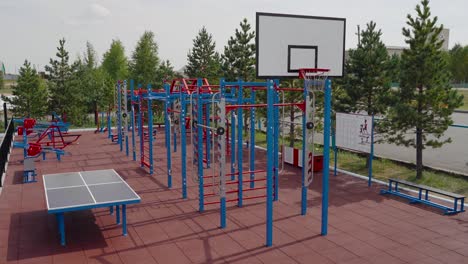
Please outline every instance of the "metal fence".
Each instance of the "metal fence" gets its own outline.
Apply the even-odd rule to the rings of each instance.
[[[6,173],[6,165],[8,161],[8,157],[11,151],[11,145],[13,140],[14,132],[14,123],[12,118],[9,122],[4,135],[3,139],[1,139],[0,152],[0,187],[2,187],[3,177],[5,171]]]

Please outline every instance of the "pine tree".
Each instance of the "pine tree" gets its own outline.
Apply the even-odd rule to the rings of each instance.
[[[444,144],[451,142],[451,138],[441,138],[449,125],[453,123],[451,116],[454,109],[462,105],[462,96],[458,95],[456,91],[450,88],[450,73],[448,69],[448,64],[441,49],[443,42],[438,37],[444,26],[436,26],[438,20],[436,16],[432,18],[428,0],[422,0],[421,4],[416,6],[417,17],[407,16],[407,22],[408,28],[403,28],[403,34],[410,47],[403,52],[401,59],[401,75],[400,88],[397,94],[396,104],[391,110],[384,122],[387,140],[398,145],[411,146],[416,148],[416,159],[417,179],[421,179],[423,170],[423,151],[427,146],[435,148],[440,147]]]
[[[95,69],[97,66],[97,54],[93,46],[90,42],[87,42],[86,45],[86,51],[84,55],[84,63],[88,69]]]
[[[468,83],[468,46],[461,46],[460,44],[456,44],[449,52],[449,58],[450,62],[449,67],[452,74],[453,80],[456,83]]]
[[[224,47],[224,53],[222,56],[222,66],[224,77],[228,80],[233,81],[239,78],[248,81],[254,80],[255,76],[255,45],[254,40],[255,36],[255,32],[251,31],[251,26],[245,17],[240,23],[240,29],[235,29],[235,35],[230,37],[228,41],[228,45]]]
[[[160,82],[160,78],[158,75],[159,58],[158,55],[158,46],[154,39],[154,33],[150,31],[145,31],[138,42],[134,51],[132,55],[132,59],[130,63],[130,72],[132,77],[136,82],[136,83],[145,85],[148,84],[155,84],[156,82]]]
[[[13,112],[15,116],[19,116],[37,118],[43,117],[47,111],[47,91],[45,83],[38,75],[35,69],[32,68],[30,63],[26,59],[19,71],[19,76],[17,81],[17,85],[13,86],[12,89],[13,97],[10,98],[2,96],[2,99],[13,106]]]
[[[125,79],[128,77],[129,73],[127,58],[125,55],[125,51],[123,45],[120,40],[113,40],[109,49],[103,56],[102,67],[112,79],[116,82],[116,81]]]
[[[344,82],[344,87],[353,104],[350,109],[354,112],[366,111],[368,115],[376,115],[384,113],[387,107],[386,100],[390,90],[390,84],[389,57],[385,46],[381,39],[382,31],[376,29],[376,23],[372,21],[367,24],[367,28],[361,31],[361,40],[356,49],[349,51],[349,59],[346,63],[346,74]]]
[[[174,70],[174,68],[171,64],[169,60],[164,60],[166,61],[162,61],[162,62],[159,66],[158,72],[158,76],[161,76],[164,81],[169,81],[175,78],[176,78],[176,74]]]
[[[185,74],[192,78],[207,78],[211,81],[217,82],[220,74],[221,68],[221,59],[219,53],[215,51],[216,43],[212,40],[212,35],[208,33],[204,26],[198,33],[198,34],[193,41],[193,47],[189,52],[187,56],[188,63],[185,69]]]
[[[61,39],[57,48],[56,59],[50,59],[50,65],[46,65],[45,69],[49,76],[48,88],[50,93],[49,108],[52,111],[63,114],[66,113],[66,110],[71,103],[70,98],[73,96],[71,90],[67,87],[66,83],[69,79],[71,75],[72,71],[71,67],[69,64],[69,55],[64,46],[65,44],[65,39]]]

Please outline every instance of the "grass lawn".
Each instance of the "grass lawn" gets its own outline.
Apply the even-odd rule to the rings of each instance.
[[[458,92],[462,94],[463,96],[464,94],[464,101],[463,99],[464,105],[459,108],[459,109],[464,110],[468,110],[468,89],[458,89]]]
[[[373,177],[386,182],[388,178],[398,178],[434,187],[440,189],[460,194],[468,195],[468,177],[458,176],[447,173],[437,172],[430,170],[425,170],[423,173],[423,179],[419,180],[416,179],[416,170],[408,166],[386,159],[374,159],[373,164]],[[363,175],[368,175],[368,170],[366,167],[366,157],[349,151],[339,150],[338,155],[338,168],[348,171]],[[266,147],[266,134],[258,131],[256,133],[256,144],[262,147]],[[334,152],[331,150],[330,165],[334,166]],[[317,153],[322,153],[322,147],[317,145],[316,147]],[[296,141],[295,146],[296,148],[300,147],[301,143]]]
[[[12,94],[12,91],[11,86],[14,85],[15,81],[8,80],[4,80],[5,87],[4,89],[0,89],[0,94],[8,95]]]

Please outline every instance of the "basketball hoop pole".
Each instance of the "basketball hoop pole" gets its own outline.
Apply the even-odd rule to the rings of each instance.
[[[325,236],[328,231],[328,207],[329,185],[329,168],[330,148],[331,120],[331,81],[327,77],[328,69],[316,68],[304,68],[299,70],[299,78],[304,79],[304,87],[305,111],[303,119],[303,144],[302,167],[301,214],[305,215],[307,211],[307,193],[309,185],[312,183],[314,167],[314,143],[315,101],[315,97],[314,92],[320,91],[324,91],[324,131],[323,160],[322,183],[322,211],[321,234]],[[312,94],[312,101],[309,95]]]
[[[331,80],[327,79],[325,83],[325,88],[324,90],[325,94],[324,115],[324,135],[323,158],[322,186],[322,213],[321,232],[322,236],[327,235],[328,229],[328,207],[329,185],[329,169],[330,147],[330,142],[331,120]]]

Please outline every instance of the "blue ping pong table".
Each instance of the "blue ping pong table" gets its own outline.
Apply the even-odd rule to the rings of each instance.
[[[126,205],[131,204],[138,203],[142,200],[136,193],[120,176],[116,171],[112,170],[102,170],[64,173],[44,175],[44,185],[48,214],[55,214],[57,219],[61,245],[66,245],[64,213],[67,212],[83,210],[102,207],[109,207],[112,214],[115,205],[116,211],[116,218],[117,224],[120,224],[120,206],[122,211],[122,229],[124,237],[127,233]]]

